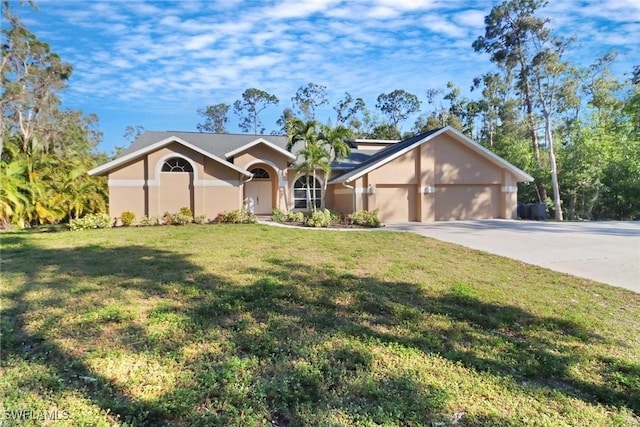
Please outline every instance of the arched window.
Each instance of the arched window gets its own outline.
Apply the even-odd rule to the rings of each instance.
[[[299,209],[310,209],[307,205],[307,191],[309,192],[311,203],[311,205],[317,208],[321,207],[321,200],[322,186],[319,180],[314,178],[310,176],[308,178],[309,185],[307,190],[307,176],[302,176],[295,181],[293,193],[294,203],[294,208]]]
[[[174,157],[167,159],[164,163],[162,167],[162,172],[193,172],[193,169],[191,165],[186,159],[179,157]]]
[[[269,174],[265,169],[257,167],[250,170],[250,173],[254,174],[253,175],[253,179],[270,179],[270,175]]]

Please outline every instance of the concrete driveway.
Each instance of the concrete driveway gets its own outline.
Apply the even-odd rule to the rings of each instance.
[[[640,222],[548,222],[501,220],[476,220],[427,223],[406,223],[385,225],[387,230],[406,231],[523,261],[550,269],[624,288],[640,293]]]

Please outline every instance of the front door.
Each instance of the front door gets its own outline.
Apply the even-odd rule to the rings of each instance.
[[[253,214],[271,214],[273,209],[272,200],[272,184],[270,180],[256,180],[254,181],[250,181],[245,184],[245,206],[253,205]]]

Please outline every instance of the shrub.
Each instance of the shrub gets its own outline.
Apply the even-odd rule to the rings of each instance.
[[[185,215],[183,216],[188,216],[193,217],[193,213],[190,208],[186,207],[182,207],[181,209],[180,207],[179,214]]]
[[[281,210],[275,207],[272,211],[272,216],[271,214],[272,221],[281,223],[287,221],[287,214]]]
[[[334,209],[329,209],[333,223],[338,222],[343,222],[344,218],[343,214],[339,211]]]
[[[369,227],[380,227],[381,221],[378,215],[380,210],[376,209],[376,210],[370,212],[366,210],[362,210],[357,212],[351,213],[348,217],[349,221],[353,224]]]
[[[123,226],[130,226],[134,223],[135,219],[135,214],[129,211],[124,211],[120,216],[120,220]]]
[[[169,213],[171,212],[166,211],[162,216],[162,224],[167,225],[173,224],[172,223],[174,214]]]
[[[257,223],[257,217],[248,213],[245,208],[241,209],[235,210],[223,213],[220,217],[220,222],[223,223],[239,224],[242,223]]]
[[[302,212],[288,212],[286,221],[291,222],[304,222],[305,218],[305,214]]]
[[[313,212],[310,217],[306,220],[307,225],[314,227],[328,227],[332,224],[333,220],[331,213],[327,208],[323,210],[318,210]]]
[[[139,221],[140,225],[145,226],[149,226],[160,225],[162,222],[160,217],[158,216],[153,216],[149,217],[145,215],[143,215],[140,219]]]
[[[187,215],[181,212],[174,214],[171,215],[171,219],[170,224],[173,225],[185,225],[190,223],[193,222],[193,218],[191,215]]]
[[[107,228],[111,226],[111,220],[108,214],[104,213],[98,213],[94,214],[90,214],[78,219],[74,219],[70,221],[70,229],[73,231],[91,229],[103,228]]]
[[[194,216],[193,222],[197,224],[202,225],[207,223],[207,216],[203,214],[204,215],[199,215],[195,217]]]

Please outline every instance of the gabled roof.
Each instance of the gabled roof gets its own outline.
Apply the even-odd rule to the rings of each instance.
[[[196,146],[175,136],[171,136],[155,143],[139,149],[93,169],[88,172],[89,175],[102,175],[119,166],[136,159],[148,153],[156,150],[172,143],[178,143],[228,167],[246,176],[252,176],[249,172]]]
[[[437,136],[445,133],[483,157],[492,163],[513,173],[519,182],[530,182],[534,180],[530,175],[498,156],[494,153],[472,140],[460,132],[449,126],[442,128],[433,130],[413,137],[404,141],[395,144],[378,151],[354,169],[329,181],[330,184],[337,183],[348,183],[361,177],[375,169],[399,157],[420,145],[435,138]]]
[[[296,156],[284,149],[272,143],[261,137],[244,145],[226,153],[225,152],[225,157],[228,158],[232,157],[249,149],[257,145],[262,144],[268,147],[285,156],[291,160],[295,160]]]
[[[263,140],[275,149],[284,150],[287,144],[286,136],[271,135],[225,134],[201,133],[197,132],[147,131],[139,137],[127,148],[122,152],[120,157],[89,171],[89,175],[103,175],[115,168],[146,154],[174,142],[181,144],[246,176],[252,176],[249,172],[226,160],[225,153],[259,140]]]

